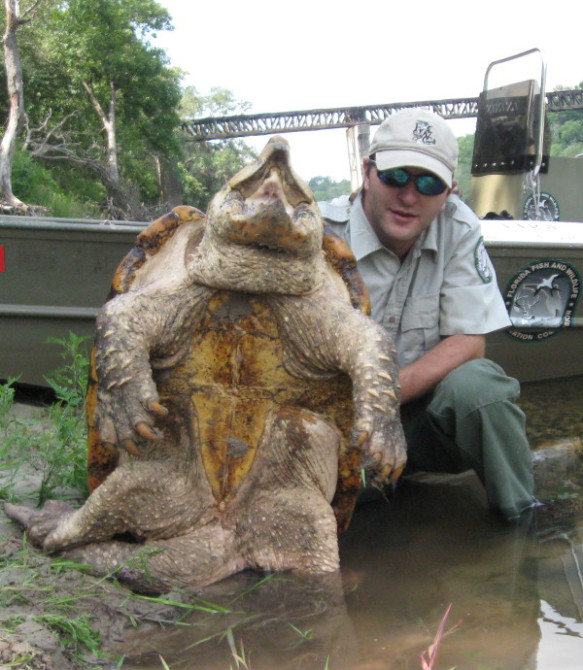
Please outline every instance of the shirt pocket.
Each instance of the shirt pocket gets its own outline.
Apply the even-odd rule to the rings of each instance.
[[[435,293],[431,295],[413,296],[406,299],[403,309],[403,314],[401,318],[401,331],[413,335],[412,331],[423,331],[426,350],[439,342],[439,293]]]

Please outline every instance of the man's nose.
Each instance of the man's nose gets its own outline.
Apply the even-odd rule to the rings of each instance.
[[[399,189],[399,197],[403,203],[411,203],[418,199],[418,194],[414,180],[410,180],[407,184]]]

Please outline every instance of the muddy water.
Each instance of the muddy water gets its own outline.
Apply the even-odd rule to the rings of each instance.
[[[127,655],[123,668],[162,668],[161,655],[171,669],[212,670],[246,667],[256,670],[318,669],[345,670],[421,669],[420,654],[429,646],[450,603],[446,629],[459,625],[442,640],[435,668],[467,670],[579,670],[583,665],[583,472],[581,452],[583,427],[583,378],[524,387],[522,403],[527,413],[529,435],[535,454],[538,495],[549,504],[521,526],[511,528],[486,512],[482,489],[472,474],[449,477],[424,475],[403,483],[391,501],[379,500],[360,505],[350,530],[340,539],[342,574],[304,581],[287,575],[266,577],[246,572],[203,591],[199,610],[188,614],[177,624],[123,641],[114,650]]]

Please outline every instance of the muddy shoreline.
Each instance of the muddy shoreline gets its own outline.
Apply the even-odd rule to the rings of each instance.
[[[136,667],[121,660],[128,640],[147,640],[151,634],[154,639],[164,629],[172,630],[177,619],[184,615],[185,609],[176,604],[190,604],[196,594],[175,591],[164,595],[163,599],[150,600],[136,595],[114,581],[93,576],[83,569],[42,555],[23,541],[22,531],[0,511],[0,591],[2,595],[2,608],[0,614],[0,669],[8,667],[35,670],[70,670],[95,667],[105,668]],[[582,497],[580,480],[583,458],[581,436],[570,426],[571,433],[557,429],[557,422],[551,423],[547,414],[532,426],[540,425],[539,448],[534,452],[535,474],[538,495],[548,503],[542,518],[550,529],[580,512]],[[28,503],[38,487],[38,473],[21,468],[11,490],[11,496],[18,502]],[[34,417],[39,408],[19,405],[14,408],[24,420]],[[0,470],[0,490],[11,474],[9,469]],[[76,491],[62,491],[63,496],[81,501]],[[164,667],[164,661],[156,658],[149,667]],[[227,587],[236,589],[242,582],[235,579]],[[537,393],[525,399],[526,404],[536,401]],[[577,404],[577,394],[564,397]],[[344,589],[354,588],[344,576]],[[529,404],[532,412],[536,405]]]

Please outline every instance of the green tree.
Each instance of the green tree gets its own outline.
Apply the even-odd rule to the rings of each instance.
[[[18,45],[17,34],[26,21],[26,14],[32,10],[30,6],[22,13],[19,0],[5,0],[4,28],[2,38],[4,58],[5,89],[7,93],[6,123],[0,147],[0,199],[10,207],[25,208],[24,203],[13,193],[12,182],[12,165],[19,135],[24,124],[25,114],[23,91],[23,79],[22,64]]]
[[[151,46],[149,39],[156,31],[171,29],[169,13],[153,0],[45,0],[46,8],[42,28],[28,35],[22,46],[24,75],[29,123],[24,147],[39,159],[62,163],[54,171],[55,177],[68,181],[72,165],[85,183],[90,175],[97,175],[104,188],[105,199],[110,206],[109,215],[136,218],[142,214],[141,203],[158,201],[160,191],[159,172],[160,162],[178,152],[176,130],[179,125],[180,73],[169,66],[165,52]]]
[[[333,181],[330,177],[316,176],[309,180],[308,184],[314,195],[315,201],[328,201],[342,195],[350,195],[351,189],[349,180],[343,180],[339,182]]]
[[[468,134],[458,139],[458,146],[459,150],[458,161],[458,166],[455,172],[455,179],[458,183],[457,189],[462,199],[468,198],[470,194],[471,180],[471,170],[473,154],[474,140],[474,134]]]
[[[570,110],[568,111],[549,113],[548,118],[550,126],[552,140],[551,149],[551,155],[573,157],[583,153],[583,110]],[[583,89],[583,82],[574,88]]]
[[[225,184],[227,180],[258,155],[243,140],[217,140],[205,142],[195,142],[190,134],[185,130],[181,130],[179,134],[181,146],[181,157],[178,164],[178,174],[183,190],[182,198],[184,202],[205,210],[212,196]],[[195,87],[191,86],[184,89],[180,110],[183,121],[187,121],[210,116],[222,116],[245,113],[251,104],[235,100],[231,91],[221,88],[213,88],[207,96],[199,94]]]

